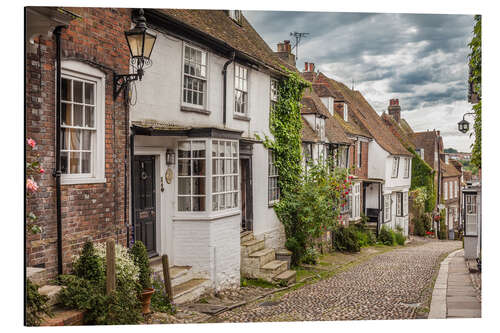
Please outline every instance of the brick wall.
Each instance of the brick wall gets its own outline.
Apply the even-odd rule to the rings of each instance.
[[[105,171],[106,183],[74,185],[62,185],[61,190],[63,238],[63,269],[65,273],[70,272],[72,256],[78,253],[86,239],[99,241],[112,237],[117,239],[121,244],[126,244],[126,221],[124,188],[127,128],[126,108],[121,97],[113,101],[113,69],[118,73],[129,73],[129,54],[124,34],[131,26],[130,9],[87,8],[67,8],[71,11],[81,16],[81,20],[73,20],[67,29],[63,29],[61,37],[62,59],[81,61],[98,68],[106,73],[105,100]],[[27,48],[26,77],[26,136],[37,140],[42,166],[47,172],[39,179],[40,191],[27,201],[27,211],[33,211],[39,218],[38,222],[44,231],[37,235],[28,235],[27,256],[29,266],[44,266],[53,276],[57,271],[55,179],[52,174],[55,165],[55,35],[51,38],[41,37],[36,40],[34,45]]]

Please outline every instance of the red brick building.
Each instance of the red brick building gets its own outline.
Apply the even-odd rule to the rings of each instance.
[[[26,266],[44,268],[48,276],[52,277],[60,270],[67,274],[71,268],[72,256],[78,253],[86,240],[99,241],[112,238],[125,245],[127,234],[127,169],[128,107],[121,95],[113,100],[113,73],[122,74],[129,73],[129,52],[124,34],[125,30],[131,30],[131,9],[87,8],[26,7],[26,19],[25,132],[27,138],[33,138],[37,143],[36,152],[40,155],[41,165],[47,171],[37,180],[40,190],[26,201],[26,211],[34,213],[42,230],[40,234],[26,236]],[[60,31],[61,93],[61,134],[60,236],[58,236],[56,194],[56,150],[57,46],[58,31]],[[58,256],[58,246],[63,256]],[[33,158],[28,154],[27,159]]]

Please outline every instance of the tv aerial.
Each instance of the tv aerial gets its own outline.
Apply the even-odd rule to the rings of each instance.
[[[291,50],[296,49],[296,61],[298,58],[298,51],[300,42],[303,37],[307,37],[310,33],[304,32],[290,32],[290,36],[293,36],[295,39],[295,45],[291,48],[293,49]]]

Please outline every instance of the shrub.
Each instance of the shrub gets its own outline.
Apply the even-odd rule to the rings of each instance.
[[[414,224],[415,228],[414,229],[414,233],[419,236],[424,236],[426,235],[426,231],[423,218],[419,217],[418,217],[414,219]]]
[[[438,237],[440,239],[447,239],[447,230],[445,222],[443,217],[441,217],[439,222],[439,226]]]
[[[149,265],[149,260],[146,247],[141,241],[136,241],[132,247],[130,251],[132,257],[135,264],[139,269],[139,282],[143,289],[150,288],[152,287],[151,278],[151,269]]]
[[[314,265],[317,263],[318,253],[313,247],[309,247],[311,248],[307,248],[301,260],[301,262],[307,264]]]
[[[385,226],[383,226],[380,231],[378,239],[378,241],[385,245],[390,245],[390,246],[394,245],[395,241],[395,235],[393,231]]]
[[[398,245],[400,245],[404,246],[406,238],[401,231],[398,231],[394,233],[395,241]]]
[[[47,303],[48,301],[48,297],[44,295],[41,295],[38,291],[39,286],[31,282],[28,278],[26,281],[26,326],[39,326],[42,320],[42,315],[53,316]]]
[[[138,269],[128,254],[127,249],[120,245],[116,245],[116,290],[108,295],[106,293],[106,282],[104,261],[105,255],[105,247],[99,244],[95,249],[92,243],[86,243],[81,255],[74,261],[75,275],[61,275],[58,280],[65,286],[58,295],[60,303],[64,306],[81,310],[85,310],[84,324],[98,325],[109,324],[113,325],[122,324],[137,324],[141,319],[141,304],[139,300],[141,288],[138,282]],[[84,271],[86,266],[90,271]]]
[[[152,285],[155,290],[155,294],[154,292],[151,299],[151,307],[154,311],[161,312],[166,312],[171,314],[175,314],[175,309],[170,302],[163,283],[160,279],[153,279]]]
[[[356,231],[357,237],[358,238],[360,247],[364,247],[368,246],[373,245],[376,243],[376,239],[374,234],[370,230],[367,230],[363,231]]]
[[[332,238],[333,246],[337,251],[358,252],[360,251],[360,243],[357,232],[359,232],[355,226],[343,227],[345,226],[339,226],[333,230],[332,234]]]

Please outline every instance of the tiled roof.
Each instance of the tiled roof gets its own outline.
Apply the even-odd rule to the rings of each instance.
[[[302,121],[302,141],[313,142],[319,142],[322,140],[321,139],[318,134],[314,131],[305,119],[301,117]]]
[[[336,116],[329,116],[325,121],[325,132],[328,139],[331,143],[350,144],[354,142],[348,138]]]
[[[236,50],[271,67],[276,70],[282,71],[281,66],[283,63],[255,30],[242,14],[241,25],[232,20],[228,15],[226,10],[206,10],[184,9],[159,9],[154,11],[164,14],[182,24],[188,25],[192,28],[206,34],[231,48]]]
[[[381,118],[384,122],[392,131],[392,132],[400,141],[405,147],[410,147],[415,149],[415,145],[412,141],[412,137],[411,136],[413,132],[409,126],[402,118],[399,123],[390,115],[384,112],[381,116]],[[403,120],[405,125],[402,124]],[[408,134],[408,128],[410,132]]]
[[[434,161],[435,153],[436,141],[438,137],[437,132],[433,130],[434,131],[416,132],[412,135],[412,141],[416,148],[424,148],[424,160],[434,169],[438,168]]]
[[[316,93],[319,97],[333,97],[335,101],[344,101],[344,99],[343,95],[339,92],[332,89],[331,90],[331,86],[322,84],[313,84],[313,88]]]
[[[441,160],[441,164],[443,175],[443,177],[454,177],[459,176],[461,175],[459,171],[454,166],[450,164],[446,164],[445,161]]]
[[[391,154],[396,155],[402,155],[411,156],[410,152],[403,146],[395,136],[391,133],[375,110],[369,104],[359,91],[349,89],[348,87],[341,83],[327,77],[324,74],[320,73],[331,85],[333,89],[338,90],[349,104],[349,116],[354,115],[359,125],[363,127],[377,142],[380,146]]]

